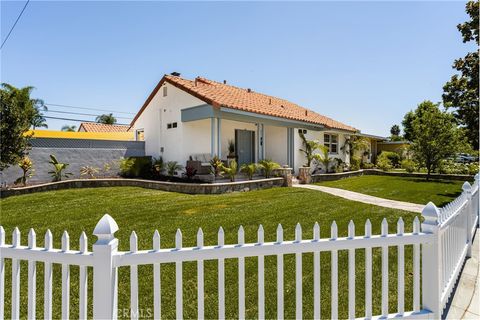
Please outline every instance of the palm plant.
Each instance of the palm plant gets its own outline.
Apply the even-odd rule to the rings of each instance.
[[[369,154],[370,150],[370,146],[371,146],[370,142],[367,138],[353,135],[345,140],[345,143],[341,148],[345,153],[349,155],[350,163],[356,151],[363,150],[367,151]]]
[[[99,116],[97,116],[95,121],[98,123],[106,124],[111,125],[115,124],[117,121],[117,120],[113,115],[112,113],[108,114],[103,114]]]
[[[63,127],[62,125],[61,131],[70,132],[75,132],[76,130],[76,126],[74,125],[64,125]]]
[[[211,171],[211,173],[213,173],[215,177],[218,176],[220,172],[220,168],[221,168],[223,164],[219,157],[218,156],[214,156],[210,161]]]
[[[53,170],[48,172],[52,177],[52,182],[61,181],[62,179],[63,178],[67,178],[72,175],[72,173],[64,172],[64,170],[66,170],[69,165],[69,164],[65,163],[62,163],[58,162],[58,161],[54,155],[50,155],[50,159],[52,159],[48,162],[53,165]]]
[[[183,169],[183,166],[177,163],[179,162],[176,161],[170,161],[166,163],[166,167],[167,175],[171,176],[175,176],[176,172]]]
[[[95,178],[95,176],[99,171],[99,169],[95,167],[91,166],[83,166],[85,167],[81,167],[80,171],[80,175],[84,176],[85,175],[89,177],[90,178]]]
[[[158,175],[162,175],[166,168],[166,166],[165,162],[164,162],[162,157],[161,156],[158,158],[154,158],[153,161],[152,165],[154,170]]]
[[[273,161],[268,159],[265,159],[260,161],[258,167],[262,169],[264,174],[265,178],[269,178],[274,170],[280,168],[280,165],[277,163]]]
[[[235,177],[237,173],[238,169],[238,166],[236,161],[235,160],[231,160],[229,166],[224,166],[222,163],[221,167],[221,171],[222,175],[227,175],[225,176],[229,177],[230,181],[233,182],[235,181]]]
[[[307,161],[305,165],[305,167],[310,167],[313,160],[315,160],[319,161],[321,157],[322,156],[317,153],[314,152],[318,150],[319,150],[324,146],[317,141],[311,140],[307,140],[305,136],[301,131],[299,134],[302,140],[303,145],[303,149],[300,149],[301,152],[303,152]]]
[[[325,172],[328,173],[329,171],[329,165],[333,159],[334,158],[329,157],[329,148],[327,147],[322,145],[320,148],[321,153],[319,158],[317,161],[321,163],[325,168]]]
[[[24,156],[18,164],[21,169],[23,173],[21,177],[18,178],[15,182],[15,184],[20,184],[20,183],[24,186],[26,186],[27,179],[31,177],[33,173],[33,163],[29,157],[28,156]]]
[[[252,163],[248,164],[243,164],[240,169],[241,172],[247,176],[249,180],[252,180],[254,174],[256,173],[257,169],[257,164],[255,163]]]

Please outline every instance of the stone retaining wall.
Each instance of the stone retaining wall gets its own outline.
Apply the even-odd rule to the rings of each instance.
[[[311,176],[312,183],[324,181],[332,181],[352,177],[366,175],[373,175],[394,176],[407,177],[426,178],[427,174],[425,173],[418,173],[396,172],[388,172],[376,169],[364,169],[356,171],[339,173],[319,174],[315,174]],[[475,176],[469,175],[460,175],[438,174],[431,174],[431,179],[459,180],[462,181],[473,180]]]
[[[193,183],[185,183],[158,181],[135,179],[125,179],[121,178],[115,179],[78,179],[55,182],[38,185],[19,188],[6,189],[1,191],[0,197],[5,198],[11,196],[39,192],[65,189],[76,188],[111,187],[124,186],[131,186],[172,192],[176,192],[190,194],[219,194],[240,191],[246,191],[276,187],[283,187],[285,178],[280,177],[263,179],[236,182],[220,183],[203,183],[199,184]]]

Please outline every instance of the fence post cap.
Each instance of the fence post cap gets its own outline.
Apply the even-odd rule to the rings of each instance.
[[[462,190],[467,192],[471,192],[472,187],[470,183],[467,181],[466,180],[462,186]]]
[[[424,224],[434,225],[438,225],[439,210],[433,202],[429,202],[424,208],[422,211],[422,215],[425,219]]]
[[[96,226],[93,232],[93,235],[97,236],[99,241],[104,240],[110,240],[114,238],[114,233],[119,230],[119,228],[117,224],[113,218],[108,214],[105,214],[99,221]]]

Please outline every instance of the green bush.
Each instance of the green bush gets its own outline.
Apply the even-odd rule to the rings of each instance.
[[[400,166],[401,157],[398,153],[389,151],[382,151],[379,157],[379,159],[382,155],[390,160],[392,166],[396,168],[399,168]]]
[[[362,162],[360,166],[363,169],[370,169],[374,168],[374,164],[372,163]]]
[[[386,171],[392,169],[392,162],[389,158],[387,154],[391,152],[383,152],[378,156],[377,161],[377,165],[381,170]]]
[[[479,163],[475,162],[473,163],[471,163],[467,165],[468,169],[470,175],[477,175],[475,174],[479,173]]]
[[[407,171],[409,173],[410,173],[414,172],[416,167],[416,163],[412,160],[408,159],[406,159],[401,162],[401,167]]]
[[[350,170],[353,171],[358,171],[360,169],[361,159],[360,157],[352,156],[350,162]]]
[[[144,157],[132,157],[124,158],[120,160],[120,174],[122,177],[133,178],[139,177],[144,178],[150,178],[152,174],[152,156],[146,156]]]

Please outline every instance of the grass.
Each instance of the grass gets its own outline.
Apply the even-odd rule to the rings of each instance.
[[[385,176],[367,175],[332,181],[320,182],[319,185],[349,190],[383,198],[403,201],[420,204],[426,204],[430,201],[434,202],[438,207],[443,206],[457,197],[461,194],[463,181],[445,180],[432,180],[428,181],[424,178]]]
[[[94,226],[104,213],[109,212],[118,223],[120,229],[116,234],[120,242],[119,250],[128,250],[130,232],[135,230],[139,240],[139,249],[151,249],[153,232],[157,228],[161,234],[162,248],[174,247],[174,237],[177,227],[182,229],[184,246],[194,246],[198,227],[202,227],[205,235],[205,245],[216,245],[218,226],[224,226],[226,244],[236,243],[238,226],[245,226],[245,242],[255,242],[258,225],[263,224],[265,231],[265,241],[275,241],[277,223],[284,225],[284,240],[293,240],[295,224],[301,222],[303,229],[303,237],[311,240],[314,221],[320,222],[322,238],[329,237],[331,221],[336,220],[340,237],[346,236],[348,223],[351,218],[356,224],[356,233],[362,236],[366,219],[371,219],[373,234],[380,234],[380,222],[385,216],[389,223],[389,232],[395,232],[397,219],[403,216],[406,232],[411,232],[414,213],[373,206],[346,200],[319,192],[295,188],[283,188],[219,195],[190,195],[164,192],[132,187],[116,187],[112,188],[79,189],[45,192],[1,199],[1,222],[7,233],[7,243],[11,243],[11,233],[16,225],[22,233],[22,244],[26,244],[27,234],[30,227],[34,227],[37,234],[37,245],[41,247],[46,229],[50,228],[54,236],[54,247],[59,249],[61,235],[64,230],[69,230],[71,249],[78,249],[78,241],[81,231],[85,231],[89,239],[89,250],[96,239],[92,234]],[[196,262],[183,263],[184,289],[184,318],[195,318],[197,310]],[[238,318],[237,309],[238,276],[236,259],[227,259],[225,263],[226,295],[226,318]],[[217,318],[217,261],[205,261],[205,318]],[[162,314],[164,318],[175,318],[175,280],[173,264],[162,264]],[[141,312],[144,317],[153,316],[153,270],[151,266],[139,266],[139,300]],[[276,318],[276,256],[266,256],[265,261],[265,310],[267,318]],[[257,258],[246,258],[246,317],[253,318],[257,317]],[[285,283],[285,318],[295,318],[295,255],[284,255]],[[303,310],[305,318],[313,318],[313,254],[303,254]],[[339,251],[339,317],[345,319],[348,315],[348,252]],[[330,253],[321,253],[321,288],[322,318],[330,318]],[[364,317],[364,250],[356,250],[356,317]],[[381,314],[381,255],[379,247],[373,250],[373,298],[374,314]],[[396,248],[389,248],[389,298],[390,312],[396,312],[397,296],[397,271]],[[129,299],[129,267],[119,268],[119,316],[128,315]],[[405,249],[405,292],[406,310],[412,310],[412,248],[408,245]],[[54,265],[53,296],[54,318],[61,318],[61,265]],[[71,318],[78,318],[78,267],[71,267]],[[43,263],[37,263],[37,318],[43,318]],[[27,265],[22,261],[21,270],[21,317],[26,317],[27,307]],[[5,279],[6,318],[10,318],[11,278],[11,260],[6,258]],[[89,269],[89,297],[91,297],[92,273]],[[92,308],[90,300],[89,311],[91,316]]]

